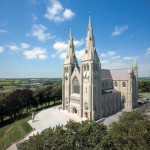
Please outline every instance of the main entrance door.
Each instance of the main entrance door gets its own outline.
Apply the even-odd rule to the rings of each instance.
[[[88,114],[89,113],[85,112],[85,116],[88,120]]]
[[[73,111],[73,113],[77,113],[77,110],[74,106]]]

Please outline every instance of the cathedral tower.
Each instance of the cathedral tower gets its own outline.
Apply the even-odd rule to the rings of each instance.
[[[82,97],[83,107],[83,117],[90,118],[88,119],[93,120],[101,118],[101,80],[101,76],[100,71],[101,67],[98,55],[95,47],[95,43],[93,34],[93,30],[92,26],[91,17],[89,17],[88,31],[87,32],[86,45],[85,49],[81,63],[81,81],[83,89],[82,94],[84,94],[80,97]]]
[[[138,102],[137,104],[138,98],[138,66],[136,58],[135,57],[133,64],[133,68],[132,66],[133,70],[133,85],[134,89],[133,100],[133,106],[134,108],[138,106]]]
[[[76,65],[78,68],[78,64],[75,54],[74,49],[73,38],[72,34],[72,30],[70,28],[70,32],[68,45],[66,59],[65,57],[63,68],[63,74],[62,89],[62,97],[63,105],[62,105],[64,110],[68,110],[69,112],[70,108],[69,108],[70,106],[70,102],[71,86],[71,76],[73,71]]]

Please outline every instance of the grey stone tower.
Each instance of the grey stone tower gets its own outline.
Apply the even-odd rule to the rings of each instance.
[[[138,105],[137,101],[138,103],[137,99],[138,101],[138,66],[136,58],[135,57],[133,64],[133,68],[132,66],[133,70],[133,75],[134,75],[133,79],[134,77],[133,87],[136,87],[134,88],[133,101],[133,108],[137,107]]]
[[[75,55],[74,48],[72,33],[72,31],[70,28],[70,33],[68,45],[66,58],[65,59],[63,67],[63,75],[62,88],[63,86],[62,90],[63,88],[62,93],[63,109],[65,109],[69,111],[70,109],[69,110],[70,106],[70,101],[71,85],[71,75],[76,65],[77,67],[78,65],[77,60]]]
[[[101,81],[100,76],[101,78],[100,71],[101,67],[98,55],[97,54],[93,33],[92,23],[91,21],[91,17],[89,17],[89,21],[87,35],[86,42],[86,46],[81,63],[81,68],[82,66],[81,72],[81,76],[82,76],[81,80],[83,88],[82,94],[83,108],[83,115],[84,117],[88,117],[91,120],[98,119],[96,118],[101,118]]]

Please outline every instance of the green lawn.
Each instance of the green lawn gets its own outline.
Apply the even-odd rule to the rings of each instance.
[[[27,122],[27,120],[31,119],[31,116],[30,116],[28,117],[27,117],[23,119],[20,120],[8,125],[1,128],[0,129],[0,150],[3,150],[4,149],[11,144],[11,143],[16,141],[22,138],[28,133],[32,130],[32,128]]]
[[[150,100],[150,92],[143,92],[139,94],[143,96],[143,98],[149,98]]]

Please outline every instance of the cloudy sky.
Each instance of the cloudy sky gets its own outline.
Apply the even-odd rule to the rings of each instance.
[[[139,69],[139,77],[150,77],[150,0],[93,0],[19,0],[0,0],[0,78],[29,77],[33,78],[38,77],[62,77],[62,68],[63,62],[66,52],[69,35],[69,28],[72,26],[76,55],[79,61],[81,61],[85,45],[85,40],[87,31],[89,13],[91,14],[96,46],[96,48],[103,68],[111,69],[131,67],[134,58],[137,58]]]

